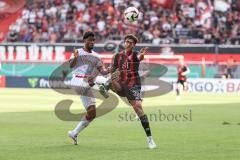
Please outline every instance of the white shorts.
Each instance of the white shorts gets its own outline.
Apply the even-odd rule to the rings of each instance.
[[[91,88],[88,84],[85,78],[80,78],[73,76],[73,78],[71,80],[71,87],[74,88],[78,95],[80,95],[81,100],[86,110],[88,107],[96,104],[96,100],[93,93]]]

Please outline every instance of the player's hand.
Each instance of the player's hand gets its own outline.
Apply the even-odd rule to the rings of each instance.
[[[73,54],[75,59],[76,58],[78,57],[78,50],[74,48]]]
[[[141,49],[140,52],[139,61],[142,61],[144,59],[144,55],[147,54],[148,50],[148,47],[145,47]]]
[[[148,53],[148,49],[150,48],[147,47],[145,47],[141,49],[140,52],[141,55],[144,55]]]

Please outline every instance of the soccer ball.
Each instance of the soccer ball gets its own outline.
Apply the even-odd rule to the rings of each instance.
[[[124,15],[125,17],[128,21],[132,22],[137,21],[139,13],[138,9],[134,7],[129,7],[125,10]]]

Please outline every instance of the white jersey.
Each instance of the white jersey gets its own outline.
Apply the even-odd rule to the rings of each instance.
[[[71,80],[71,86],[74,87],[75,91],[79,94],[83,104],[86,109],[90,106],[93,105],[95,105],[96,101],[93,93],[87,81],[87,76],[95,74],[94,73],[94,72],[98,73],[97,68],[101,67],[103,64],[98,55],[96,52],[92,51],[92,53],[85,52],[83,48],[79,48],[81,49],[77,49],[79,56],[77,57],[77,61],[75,66],[74,67],[72,72],[73,76]]]
[[[78,49],[77,49],[79,56],[78,56],[76,65],[74,66],[73,75],[82,75],[80,76],[86,75],[90,75],[97,70],[97,68],[101,67],[103,65],[102,62],[98,56],[98,54],[96,52],[92,51],[92,53],[89,53],[87,52],[82,48]]]

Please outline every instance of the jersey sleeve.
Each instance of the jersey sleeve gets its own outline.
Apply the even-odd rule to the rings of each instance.
[[[103,66],[103,64],[102,60],[98,57],[96,59],[96,67],[98,68]]]
[[[92,51],[93,53],[92,52],[93,59],[92,63],[94,64],[96,68],[102,67],[103,65],[103,63],[98,53],[94,51]]]

